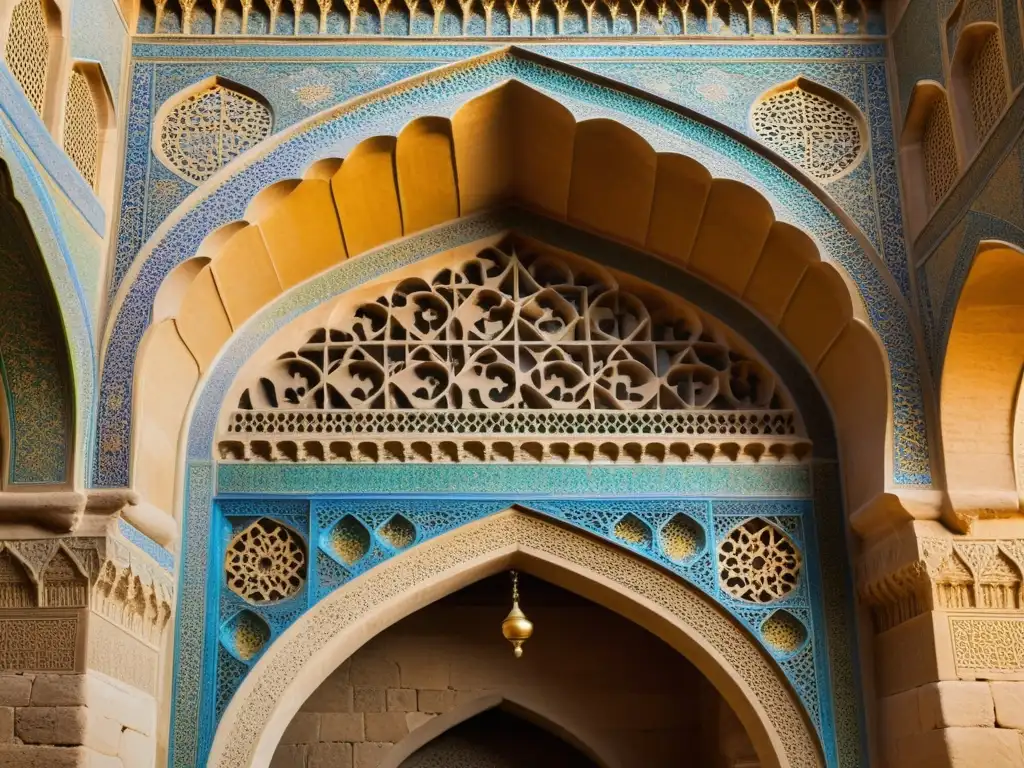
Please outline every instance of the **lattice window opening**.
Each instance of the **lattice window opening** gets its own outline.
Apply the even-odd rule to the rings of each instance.
[[[246,381],[235,415],[253,412],[258,422],[275,420],[268,415],[281,410],[313,413],[380,413],[386,422],[403,412],[466,413],[448,419],[452,433],[462,431],[459,423],[487,412],[567,414],[577,420],[582,413],[641,414],[695,410],[780,410],[790,407],[790,399],[769,369],[741,347],[722,326],[681,301],[662,295],[652,288],[626,287],[609,272],[582,260],[535,253],[510,241],[501,248],[487,248],[474,257],[392,282],[385,290],[369,289],[338,301],[327,324],[309,335],[305,344],[285,353]]]
[[[925,175],[931,206],[936,206],[945,196],[954,185],[959,174],[959,169],[950,111],[945,97],[936,99],[926,119],[922,135],[921,144]]]
[[[802,555],[793,540],[779,528],[760,518],[752,518],[731,529],[720,543],[718,551],[719,580],[723,589],[729,594],[742,601],[762,604],[774,602],[790,595],[798,587],[802,566]]]
[[[49,63],[52,47],[49,24],[57,19],[50,20],[50,15],[55,13],[45,0],[22,0],[13,8],[5,51],[5,58],[9,69],[21,87],[28,100],[41,116],[44,112]]]
[[[91,84],[87,76],[76,69],[70,73],[65,105],[63,145],[65,152],[92,187],[97,186],[100,156],[101,127],[99,107]]]
[[[271,134],[273,122],[271,110],[260,97],[227,86],[219,82],[215,82],[183,98],[158,117],[159,126],[156,132],[156,153],[165,164],[185,179],[197,184],[206,180],[232,160],[250,149]]]
[[[813,84],[800,81],[764,97],[753,107],[751,119],[754,132],[770,147],[819,181],[830,181],[853,169],[862,159],[866,150],[866,140],[863,120],[851,105],[845,105],[822,89],[818,93]]]
[[[1008,96],[1003,58],[998,33],[994,31],[988,34],[975,52],[968,67],[968,74],[972,115],[977,141],[982,141],[995,126],[1001,116],[1006,105]]]
[[[257,604],[273,603],[292,597],[300,592],[305,585],[308,559],[305,544],[300,536],[285,525],[268,518],[260,518],[231,539],[225,555],[225,577],[228,588],[250,603]]]

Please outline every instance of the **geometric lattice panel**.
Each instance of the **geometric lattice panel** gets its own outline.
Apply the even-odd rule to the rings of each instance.
[[[865,145],[860,122],[857,117],[841,105],[796,84],[761,100],[754,108],[752,118],[754,130],[765,143],[816,179],[826,181],[835,177],[852,167],[860,158]]]
[[[13,10],[10,30],[6,45],[5,56],[8,67],[27,97],[38,113],[43,113],[50,44],[45,13],[42,0],[22,0]]]
[[[97,178],[99,143],[99,119],[96,105],[87,77],[74,69],[69,78],[65,111],[64,138],[64,151],[91,185],[95,186]]]
[[[269,108],[256,98],[214,82],[209,86],[187,97],[169,111],[162,119],[158,129],[159,154],[178,174],[195,183],[203,182],[221,168],[268,136],[272,127],[272,117]]]

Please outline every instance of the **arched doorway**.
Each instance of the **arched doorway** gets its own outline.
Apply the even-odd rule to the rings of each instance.
[[[401,768],[439,768],[462,764],[484,768],[509,768],[531,765],[541,768],[597,768],[597,764],[564,742],[543,729],[500,708],[493,708],[473,717],[422,748],[401,763]]]
[[[860,507],[884,488],[888,393],[883,349],[856,312],[845,282],[804,232],[774,219],[770,203],[739,182],[716,179],[685,156],[659,153],[613,120],[557,121],[566,129],[557,191],[534,164],[491,178],[474,159],[492,157],[502,143],[456,126],[490,103],[497,123],[520,98],[564,118],[551,98],[511,85],[469,101],[455,119],[420,117],[394,137],[369,137],[343,159],[319,159],[298,178],[264,187],[241,219],[211,234],[199,252],[212,258],[189,285],[180,313],[156,327],[171,354],[192,361],[180,377],[159,376],[180,412],[158,425],[157,439],[185,422],[182,521],[185,569],[176,649],[175,760],[237,766],[266,765],[294,710],[321,671],[323,662],[297,652],[288,639],[349,589],[364,589],[386,565],[519,504],[631,551],[716,604],[731,628],[701,644],[687,628],[671,644],[694,662],[735,707],[766,765],[858,765],[860,745],[842,509]],[[247,590],[238,572],[257,542],[284,540],[288,574],[268,593]],[[183,456],[174,440],[149,442],[136,424],[138,455]],[[765,663],[751,684],[748,661],[729,661],[724,646],[752,649]],[[381,182],[380,219],[366,212],[360,182]],[[335,666],[340,643],[364,642],[384,625],[329,642]],[[738,576],[750,563],[770,564],[771,578]],[[632,159],[598,170],[620,144]],[[430,601],[418,587],[400,614]],[[592,287],[598,313],[582,312]],[[641,282],[647,299],[624,298]],[[838,483],[840,455],[847,469],[845,488]],[[514,185],[521,170],[534,181]]]
[[[351,758],[358,764],[379,758],[381,768],[424,768],[435,765],[498,768],[517,766],[596,768],[666,765],[717,765],[725,760],[754,759],[754,750],[742,727],[708,680],[689,662],[663,641],[607,608],[527,573],[519,573],[522,603],[537,628],[522,659],[516,660],[497,629],[509,606],[509,574],[498,573],[475,582],[415,612],[378,634],[335,670],[304,703],[283,736],[272,763],[275,768]]]

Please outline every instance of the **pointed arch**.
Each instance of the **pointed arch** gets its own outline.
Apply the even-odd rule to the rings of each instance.
[[[218,727],[208,765],[214,768],[267,767],[283,732],[300,706],[339,664],[376,633],[435,600],[493,573],[515,566],[630,618],[680,652],[709,679],[744,724],[764,768],[815,767],[824,765],[819,743],[805,712],[775,666],[744,630],[717,610],[693,588],[617,548],[522,512],[511,510],[468,525],[402,553],[343,586],[315,606],[268,647],[230,703]]]
[[[68,346],[61,323],[57,299],[36,240],[22,206],[16,199],[6,164],[0,159],[0,296],[5,310],[0,314],[0,363],[6,391],[7,411],[6,470],[0,480],[0,488],[26,485],[63,486],[71,480],[73,433],[75,421]]]
[[[101,200],[110,201],[115,179],[116,121],[112,96],[101,66],[94,62],[79,61],[74,63],[68,81],[63,112],[61,139],[65,152]]]
[[[4,57],[10,71],[21,87],[27,99],[53,134],[55,132],[63,98],[63,63],[66,58],[66,21],[58,4],[51,0],[22,0],[8,4],[0,13],[0,39],[4,47]]]
[[[402,768],[404,761],[421,749],[451,730],[481,714],[494,710],[504,710],[551,733],[590,759],[601,768],[610,768],[615,763],[570,730],[567,726],[559,722],[558,713],[554,711],[539,712],[535,706],[528,706],[512,693],[486,694],[470,700],[445,713],[438,715],[414,730],[392,747],[377,768]]]
[[[904,193],[911,236],[916,236],[927,222],[933,212],[953,187],[961,172],[964,154],[958,130],[954,128],[953,116],[946,89],[935,81],[920,81],[914,86],[900,139],[900,161],[904,180]]]
[[[518,157],[513,174],[484,176],[464,188],[485,194],[460,200],[460,217],[505,204],[522,204],[546,213],[571,171],[575,118],[566,124],[567,146],[562,133],[549,151],[546,140],[533,141],[541,112],[517,110],[514,88],[533,95],[527,107],[552,111],[548,128],[558,126],[559,98],[577,108],[602,94],[613,100],[603,113],[647,136],[649,129],[672,147],[692,146],[693,155],[721,157],[730,176],[752,180],[773,202],[757,205],[758,216],[737,223],[729,208],[755,199],[758,193],[731,179],[714,180],[722,189],[710,195],[711,175],[696,169],[702,163],[672,160],[673,152],[657,152],[665,173],[656,186],[648,238],[651,249],[679,263],[694,249],[693,239],[706,202],[719,233],[743,234],[747,254],[759,254],[759,239],[767,258],[755,269],[742,299],[760,313],[764,304],[776,313],[792,299],[806,310],[816,295],[809,285],[796,294],[790,280],[801,280],[809,262],[800,258],[782,285],[774,283],[770,266],[783,250],[816,256],[816,244],[827,244],[829,258],[845,266],[863,293],[872,292],[874,308],[884,295],[885,319],[875,312],[869,320],[884,338],[883,359],[870,367],[872,378],[890,376],[907,395],[892,404],[894,445],[879,473],[895,484],[927,485],[931,478],[917,368],[914,361],[913,320],[873,249],[819,189],[785,161],[767,157],[748,139],[659,99],[526,52],[511,48],[435,71],[334,108],[270,139],[242,161],[218,174],[171,215],[141,252],[118,291],[104,338],[107,363],[124,358],[134,362],[145,319],[135,318],[152,299],[145,296],[185,254],[195,253],[203,236],[233,219],[243,221],[246,206],[261,186],[301,176],[306,166],[331,151],[343,156],[357,140],[381,135],[374,117],[381,99],[406,105],[394,111],[408,118],[428,115],[450,80],[469,76],[475,85],[472,93],[463,92],[462,115],[479,108],[475,143],[482,159],[489,154],[496,169],[508,166],[508,156]],[[98,474],[106,484],[127,482],[129,446],[102,445]],[[844,313],[847,300],[833,299],[839,284],[828,275],[832,267],[814,266],[807,278],[826,287],[821,302],[829,312]],[[832,340],[806,340],[830,349],[832,341],[874,356],[880,345],[868,327]],[[132,383],[121,365],[105,364],[104,391],[132,392]],[[114,400],[100,396],[100,430],[116,422]],[[760,214],[780,205],[801,229]],[[696,195],[682,216],[675,216],[673,195]],[[311,183],[294,193],[293,209],[305,193],[320,201]],[[453,123],[456,163],[462,163],[459,132]],[[531,144],[544,152],[516,153],[515,146]],[[481,92],[475,86],[490,87],[510,80],[508,88]],[[864,318],[859,297],[850,310]],[[383,174],[365,178],[396,185]],[[251,228],[262,229],[263,221],[244,220]],[[766,162],[773,162],[781,172],[767,172]],[[394,167],[384,151],[381,167]],[[805,222],[804,208],[818,213]],[[450,98],[438,111],[453,109]],[[873,476],[878,462],[868,463]],[[642,102],[650,109],[633,109]]]
[[[393,241],[505,202],[520,203],[616,242],[645,250],[700,277],[765,317],[792,344],[831,402],[838,420],[844,462],[854,481],[849,484],[851,511],[868,502],[884,489],[886,421],[889,405],[886,365],[877,337],[855,315],[849,288],[835,267],[821,261],[814,241],[793,226],[776,221],[770,203],[750,187],[731,180],[714,178],[697,162],[682,155],[659,153],[629,128],[609,120],[575,121],[569,111],[552,99],[513,81],[468,102],[449,120],[436,117],[415,119],[396,137],[373,137],[357,145],[346,159],[318,165],[302,178],[277,182],[255,196],[242,220],[218,231],[200,250],[213,256],[186,291],[175,320],[181,339],[204,375],[229,340],[255,313],[304,281]],[[162,449],[166,465],[175,454],[173,442]],[[851,386],[850,374],[856,369],[859,386]]]
[[[1002,115],[1009,100],[1010,86],[1009,71],[1005,62],[999,26],[990,22],[975,22],[964,27],[957,40],[950,67],[950,93],[955,114],[955,124],[960,135],[965,159],[973,158]]]
[[[940,400],[942,433],[949,499],[955,514],[966,522],[978,517],[1000,517],[1019,514],[1022,500],[1017,490],[1013,427],[1024,360],[1024,300],[1018,288],[1024,283],[1024,250],[1000,241],[983,241],[978,247],[956,306],[943,362]]]

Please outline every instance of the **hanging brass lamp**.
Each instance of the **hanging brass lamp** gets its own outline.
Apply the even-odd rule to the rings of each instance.
[[[518,585],[518,571],[511,571],[513,605],[509,613],[502,623],[502,632],[505,638],[513,645],[515,658],[520,658],[523,652],[522,647],[523,643],[531,637],[533,632],[533,624],[520,609],[518,602],[519,598]]]

